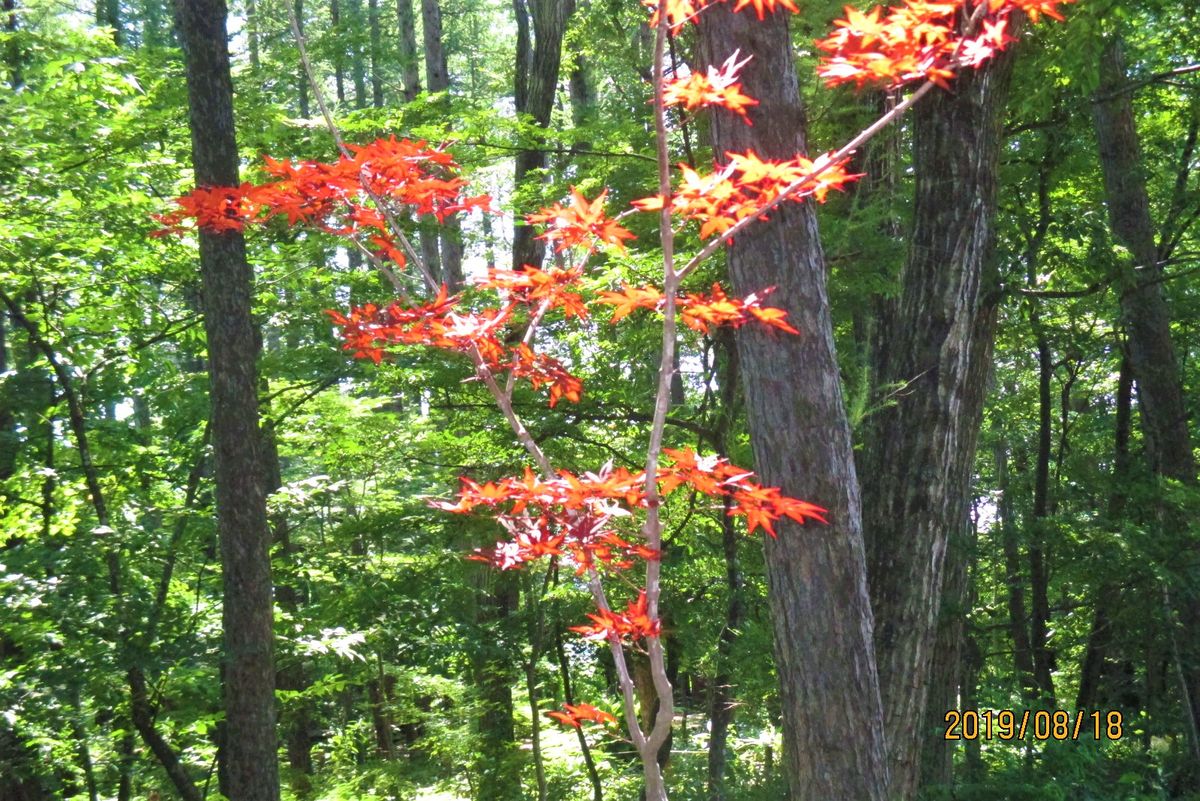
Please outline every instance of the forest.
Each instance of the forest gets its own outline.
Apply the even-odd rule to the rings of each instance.
[[[0,0],[0,801],[350,801],[1149,801],[1200,798],[1200,523],[1200,327],[1200,20],[1192,0],[899,0],[887,7],[818,0]]]

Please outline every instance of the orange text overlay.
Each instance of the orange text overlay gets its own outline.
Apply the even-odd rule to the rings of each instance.
[[[1054,740],[1061,741],[1087,739],[1116,741],[1124,735],[1124,723],[1122,713],[1118,711],[1007,710],[949,710],[944,715],[945,728],[943,734],[944,740],[1023,740],[1027,737],[1043,741]]]

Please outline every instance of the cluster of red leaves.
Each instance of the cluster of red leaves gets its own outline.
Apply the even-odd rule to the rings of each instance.
[[[404,259],[382,212],[368,202],[371,193],[391,203],[398,212],[435,215],[441,221],[448,215],[476,208],[488,209],[491,200],[487,196],[463,197],[466,181],[458,176],[458,167],[450,155],[423,142],[392,137],[361,146],[351,146],[352,158],[342,157],[332,162],[277,160],[264,156],[266,172],[276,180],[258,184],[244,183],[238,187],[200,187],[177,200],[177,210],[155,218],[166,227],[156,234],[179,233],[185,221],[193,218],[199,228],[215,231],[242,230],[247,224],[262,223],[276,216],[285,217],[289,225],[303,224],[340,236],[363,234],[388,258],[403,266]]]
[[[490,308],[477,312],[457,311],[458,297],[449,297],[444,285],[434,300],[416,307],[406,307],[393,303],[382,309],[372,304],[352,308],[347,316],[333,310],[325,312],[341,330],[345,349],[353,351],[354,356],[380,363],[386,348],[392,345],[423,345],[459,353],[476,352],[485,366],[494,371],[504,369],[511,370],[514,377],[528,379],[535,389],[547,386],[552,408],[562,397],[578,403],[582,392],[582,381],[569,373],[561,362],[545,354],[535,352],[525,343],[510,345],[502,339],[506,326],[512,319],[517,303],[513,301],[500,308]]]
[[[581,296],[571,288],[577,285],[582,276],[582,270],[578,268],[561,268],[554,265],[543,271],[530,265],[524,265],[521,271],[512,271],[489,268],[487,277],[477,283],[478,287],[496,290],[506,294],[513,299],[530,307],[537,307],[544,303],[547,310],[561,308],[566,317],[587,318],[587,309]]]
[[[787,193],[788,200],[799,201],[810,195],[822,203],[830,189],[839,189],[859,176],[846,171],[846,160],[830,165],[828,153],[813,160],[800,156],[785,160],[760,159],[754,151],[749,150],[742,154],[730,152],[724,154],[731,160],[723,167],[719,166],[711,175],[701,175],[686,165],[680,164],[682,182],[670,199],[672,212],[700,223],[701,238],[723,234],[743,219],[760,214],[763,207]],[[634,201],[632,205],[642,211],[655,211],[663,208],[664,200],[661,194]]]
[[[684,24],[695,19],[700,12],[725,0],[642,0],[643,5],[652,10],[650,25],[655,28],[665,16],[672,33],[677,33]],[[795,14],[799,11],[793,0],[734,0],[734,11],[739,12],[748,7],[754,8],[759,20],[763,20],[768,12],[773,13],[781,7]]]
[[[572,626],[567,629],[580,634],[586,639],[597,641],[614,640],[621,641],[626,639],[635,640],[659,635],[661,631],[661,620],[651,619],[648,612],[648,603],[645,591],[641,591],[635,601],[631,601],[624,612],[600,609],[594,614],[589,612],[586,616],[594,622],[590,625]]]
[[[430,506],[454,513],[464,514],[487,508],[512,536],[489,549],[479,549],[472,558],[490,563],[501,569],[511,569],[547,555],[570,555],[580,574],[601,565],[621,569],[632,566],[634,559],[651,560],[660,558],[658,552],[640,543],[628,541],[609,528],[610,521],[647,507],[644,473],[608,466],[596,473],[575,474],[563,470],[553,479],[539,477],[527,468],[523,475],[480,484],[463,476],[456,502],[430,500]],[[825,521],[823,508],[785,496],[777,489],[756,484],[753,473],[716,456],[701,457],[688,449],[663,449],[672,464],[659,466],[657,476],[660,494],[666,496],[681,486],[689,486],[703,495],[731,499],[730,516],[745,517],[750,534],[760,527],[775,537],[774,523],[785,517],[801,523],[811,520]]]
[[[740,51],[736,51],[723,64],[719,70],[710,65],[704,74],[693,72],[684,77],[670,79],[664,83],[663,96],[665,106],[682,105],[689,110],[713,106],[721,107],[739,114],[747,124],[751,124],[747,112],[748,107],[758,105],[758,101],[743,93],[741,85],[738,81],[739,73],[751,57],[737,61]]]
[[[529,224],[542,224],[547,227],[541,237],[556,244],[556,250],[560,252],[569,248],[582,245],[592,247],[596,241],[605,242],[624,252],[624,240],[635,238],[633,234],[605,215],[603,207],[608,191],[603,190],[595,200],[589,201],[576,189],[572,186],[570,203],[565,207],[558,203],[526,217]]]
[[[562,724],[571,726],[578,729],[582,722],[593,722],[599,724],[608,724],[616,722],[616,718],[611,714],[586,703],[575,704],[562,704],[563,712],[555,711],[548,711],[543,713],[548,717]]]
[[[977,32],[972,37],[959,34],[962,21],[972,13],[976,5],[969,0],[904,0],[903,4],[882,8],[877,6],[865,14],[847,6],[845,19],[835,21],[836,31],[816,45],[829,54],[817,69],[830,87],[841,84],[897,86],[914,81],[930,80],[945,88],[957,67],[977,67],[1014,40],[1005,32],[1011,13],[1024,11],[1035,23],[1042,14],[1062,20],[1057,6],[1073,0],[979,0],[988,6]]]
[[[770,288],[741,299],[728,297],[719,284],[713,284],[711,294],[691,293],[676,298],[676,307],[680,318],[689,328],[708,334],[712,327],[726,325],[735,328],[754,320],[789,333],[800,333],[786,321],[786,312],[778,308],[762,306],[762,299],[774,289]],[[617,322],[639,308],[658,310],[664,305],[664,295],[654,287],[637,288],[624,285],[621,292],[602,292],[596,302],[615,306],[611,322]]]

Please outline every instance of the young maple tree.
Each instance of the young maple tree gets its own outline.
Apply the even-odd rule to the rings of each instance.
[[[831,35],[816,44],[827,54],[817,70],[829,85],[901,87],[922,81],[920,88],[838,150],[815,158],[763,159],[753,152],[726,153],[707,175],[681,164],[677,181],[672,181],[667,108],[713,108],[751,123],[748,111],[758,102],[744,93],[738,77],[754,60],[735,51],[720,65],[689,72],[666,62],[666,41],[720,0],[643,0],[656,33],[653,78],[658,190],[614,217],[605,210],[606,191],[590,200],[574,189],[569,199],[527,216],[547,242],[578,257],[570,267],[526,265],[519,271],[490,269],[475,284],[496,297],[495,305],[471,306],[436,281],[406,238],[399,220],[432,213],[439,220],[476,208],[492,214],[488,196],[465,196],[466,181],[448,153],[423,141],[383,139],[361,147],[344,146],[318,89],[317,98],[342,155],[331,163],[266,159],[267,182],[230,187],[200,187],[179,199],[175,211],[159,216],[163,233],[183,231],[188,221],[213,231],[240,230],[278,217],[344,238],[364,252],[400,295],[386,306],[367,305],[329,314],[353,355],[380,363],[392,347],[422,345],[465,355],[534,465],[520,475],[482,484],[463,476],[455,501],[431,501],[433,507],[455,514],[489,514],[502,526],[505,538],[469,556],[505,571],[548,556],[571,565],[597,605],[588,622],[570,628],[587,639],[608,644],[614,658],[627,734],[640,755],[649,801],[666,801],[666,790],[657,758],[673,720],[672,688],[666,673],[660,612],[663,499],[681,487],[724,501],[729,515],[744,518],[748,534],[760,528],[772,537],[779,519],[824,522],[825,509],[755,482],[754,473],[715,456],[666,447],[664,434],[679,322],[702,333],[719,326],[764,325],[784,336],[797,334],[783,310],[764,305],[770,286],[742,299],[728,296],[718,283],[707,292],[684,292],[683,280],[731,239],[782,203],[818,199],[858,177],[845,171],[851,153],[935,86],[945,86],[958,68],[979,66],[1012,41],[1006,27],[1015,12],[1061,19],[1057,6],[1071,0],[913,0],[863,13],[849,7]],[[635,472],[611,465],[579,474],[555,466],[524,426],[511,401],[518,378],[547,393],[549,405],[580,401],[583,383],[559,360],[536,347],[540,327],[550,314],[586,319],[597,306],[612,306],[612,324],[644,309],[662,316],[662,345],[654,409],[643,469]],[[636,212],[658,214],[662,265],[662,286],[629,286],[593,292],[586,288],[588,258],[601,247],[621,251],[634,236],[619,221]],[[639,720],[627,651],[637,649],[647,655],[660,710],[646,729]],[[564,726],[615,725],[616,716],[585,702],[544,713]],[[638,570],[645,579],[623,606],[613,604],[605,578]],[[752,10],[758,16],[799,11],[790,0],[734,0],[734,11]],[[693,223],[705,245],[685,261],[676,252],[676,227]],[[411,298],[408,266],[414,266],[430,299],[420,303]],[[506,332],[524,327],[521,341],[508,342]],[[302,36],[292,21],[307,69]]]

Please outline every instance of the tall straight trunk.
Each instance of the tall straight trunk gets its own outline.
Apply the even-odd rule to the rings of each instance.
[[[251,67],[256,71],[260,66],[260,51],[259,14],[257,0],[246,0],[245,12],[246,16],[245,23]]]
[[[1102,686],[1112,641],[1111,619],[1120,602],[1120,590],[1108,581],[1096,587],[1093,603],[1093,617],[1080,670],[1080,682],[1076,702],[1076,709],[1093,709],[1107,704],[1108,700]],[[1131,457],[1129,445],[1132,429],[1132,403],[1133,377],[1129,357],[1123,356],[1119,372],[1114,439],[1113,473],[1108,508],[1109,525],[1114,529],[1118,527],[1123,516],[1127,498],[1127,486],[1130,476]]]
[[[421,90],[419,74],[419,64],[415,33],[415,23],[412,0],[397,0],[398,44],[403,95],[405,102],[413,101]]]
[[[890,798],[879,689],[872,644],[873,624],[867,585],[860,502],[850,434],[841,389],[826,284],[826,267],[812,205],[787,204],[741,234],[727,252],[732,290],[741,297],[774,284],[773,303],[784,309],[802,335],[781,337],[751,325],[737,330],[737,345],[756,467],[764,483],[827,508],[830,526],[781,523],[777,537],[764,541],[784,731],[784,767],[793,799],[879,801]],[[743,72],[744,90],[761,102],[750,112],[752,127],[732,115],[716,112],[711,119],[714,152],[755,150],[761,157],[788,158],[805,151],[806,118],[796,79],[786,14],[776,13],[761,22],[724,4],[707,10],[698,23],[702,62],[720,64],[736,50],[754,58]]]
[[[346,99],[345,84],[345,60],[346,48],[344,38],[340,0],[331,0],[330,7],[330,19],[334,50],[333,61],[336,100],[340,104],[344,104]]]
[[[307,119],[310,113],[309,98],[309,86],[307,76],[302,65],[298,64],[296,73],[298,97],[298,111],[301,119]],[[294,0],[294,11],[298,28],[302,35],[304,30],[304,0]]]
[[[1012,504],[1012,490],[1009,482],[1008,463],[1008,443],[1001,441],[995,445],[994,453],[997,481],[999,491],[998,514],[1004,558],[1010,638],[1013,649],[1014,667],[1019,684],[1027,701],[1036,700],[1037,692],[1027,622],[1028,618],[1020,547]]]
[[[1156,474],[1193,486],[1198,482],[1180,370],[1171,336],[1171,319],[1162,284],[1163,268],[1150,207],[1131,97],[1127,83],[1121,38],[1116,37],[1105,46],[1100,59],[1098,98],[1094,105],[1094,120],[1111,229],[1116,240],[1130,250],[1134,262],[1123,266],[1120,302],[1131,368],[1137,384],[1140,416],[1151,462]],[[1177,616],[1180,628],[1179,668],[1194,762],[1200,759],[1200,653],[1200,587],[1194,568],[1189,580],[1169,589],[1171,619]],[[1179,509],[1164,509],[1163,519],[1168,527],[1182,529],[1185,522]],[[1200,777],[1200,763],[1193,770]]]
[[[384,104],[383,82],[381,73],[382,51],[381,28],[378,4],[379,0],[368,0],[368,16],[370,49],[369,58],[372,104],[373,108],[382,108]]]
[[[1031,318],[1037,340],[1039,385],[1039,415],[1037,460],[1035,468],[1034,493],[1030,535],[1029,555],[1031,600],[1030,639],[1033,661],[1034,677],[1042,702],[1053,706],[1055,696],[1053,683],[1054,655],[1048,644],[1049,623],[1048,572],[1045,553],[1045,521],[1049,514],[1049,479],[1052,439],[1052,402],[1051,393],[1054,368],[1051,348],[1035,308]]]
[[[997,309],[987,269],[993,254],[996,187],[1002,116],[1011,61],[1004,57],[983,70],[958,77],[952,91],[936,92],[916,107],[912,124],[916,191],[910,249],[901,274],[901,290],[890,324],[878,339],[874,373],[883,384],[902,383],[906,388],[895,404],[872,417],[863,457],[863,504],[878,667],[884,708],[892,800],[911,799],[919,782],[924,729],[912,723],[925,720],[942,593],[944,559],[951,530],[959,530],[968,516],[970,482],[983,405],[982,382],[970,382],[990,360]]]
[[[354,105],[356,109],[366,108],[369,104],[366,80],[366,66],[360,33],[363,28],[362,0],[346,0],[349,20],[346,29],[349,36],[349,48],[351,75],[354,88]]]
[[[475,765],[475,801],[506,801],[521,797],[521,766],[515,737],[512,668],[514,657],[508,646],[506,631],[499,638],[478,642],[472,655],[474,678],[481,706],[478,722],[479,751]],[[476,623],[481,631],[504,630],[518,605],[518,588],[516,577],[511,573],[480,566],[481,594]]]
[[[266,509],[257,392],[258,335],[251,316],[252,272],[247,262],[242,233],[235,231],[217,233],[203,230],[199,232],[201,272],[208,353],[216,509],[223,569],[224,769],[232,801],[278,801],[280,792],[276,750],[273,647],[273,603],[269,553],[270,535]],[[224,0],[176,0],[177,23],[185,55],[194,171],[197,186],[235,186],[239,184]]]
[[[439,230],[434,228],[435,222],[433,216],[426,216],[421,235],[421,244],[426,263],[432,273],[438,276],[452,291],[462,285],[462,263],[461,229],[457,217],[448,218]],[[439,0],[421,0],[427,89],[432,93],[448,92],[450,86],[447,59],[444,47],[440,5]]]
[[[575,9],[575,0],[512,0],[518,26],[515,80],[515,107],[518,115],[527,115],[532,123],[543,130],[549,127],[561,67],[562,43],[569,19]],[[544,240],[536,239],[533,228],[522,223],[514,225],[513,246],[513,270],[521,270],[525,264],[540,268],[546,253]],[[518,153],[515,160],[514,184],[518,189],[533,180],[531,174],[545,170],[549,162],[541,141],[534,141],[532,146]]]

